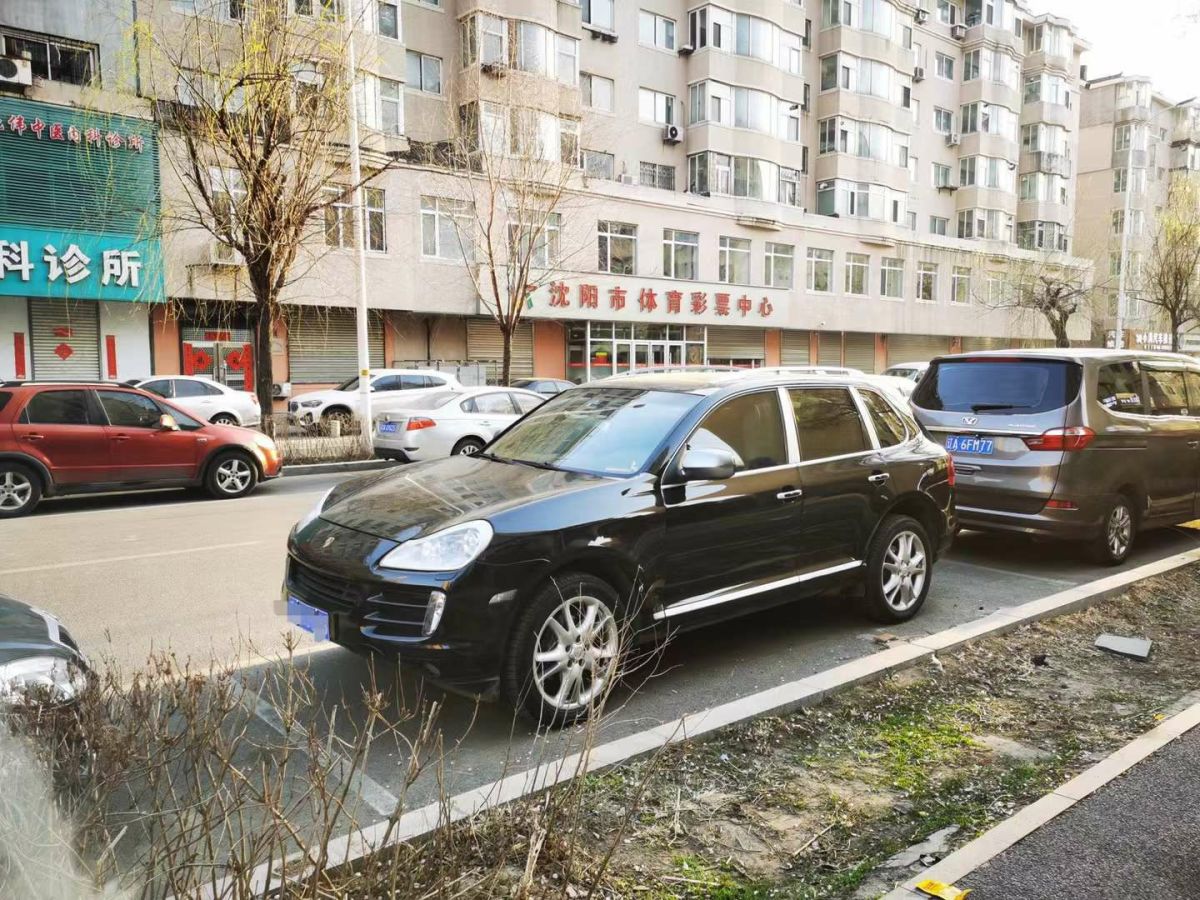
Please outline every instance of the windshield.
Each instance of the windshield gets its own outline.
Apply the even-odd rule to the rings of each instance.
[[[886,370],[883,374],[889,376],[903,378],[911,380],[916,380],[916,376],[920,374],[919,370],[914,368],[900,367],[894,367]]]
[[[1032,359],[993,360],[987,359],[936,362],[914,393],[913,401],[918,407],[931,410],[993,414],[1031,414],[1047,412],[1064,407],[1077,396],[1080,384],[1080,366],[1065,361]]]
[[[692,394],[615,388],[579,387],[561,394],[525,417],[488,447],[487,455],[495,458],[595,474],[620,476],[634,474],[645,466],[656,449],[700,398]]]
[[[338,391],[353,391],[358,389],[359,378],[355,376],[339,385],[334,389]]]

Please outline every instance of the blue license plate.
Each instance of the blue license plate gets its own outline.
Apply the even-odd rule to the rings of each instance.
[[[983,455],[992,455],[994,451],[994,439],[963,435],[950,435],[946,441],[946,449],[952,453]]]
[[[301,601],[290,594],[287,601],[287,613],[289,622],[293,624],[312,635],[317,642],[330,640],[329,617],[327,612],[315,608]]]
[[[389,434],[397,432],[398,428],[398,423],[394,422],[380,422],[378,425],[378,431],[382,434]]]

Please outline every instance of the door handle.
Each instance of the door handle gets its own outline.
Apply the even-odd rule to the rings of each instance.
[[[790,489],[779,492],[776,496],[778,500],[789,501],[799,499],[803,496],[803,491],[800,489]]]
[[[881,472],[879,473],[875,473],[869,476],[867,480],[873,484],[883,484],[890,480],[890,473]]]
[[[111,435],[111,440],[118,442],[122,442],[130,440],[130,436],[122,433],[122,434]]]
[[[31,441],[40,441],[44,439],[44,435],[39,433],[28,433],[22,436],[24,440]]]

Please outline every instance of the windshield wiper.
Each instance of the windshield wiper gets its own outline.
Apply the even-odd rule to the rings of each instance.
[[[1005,404],[988,404],[975,404],[970,407],[972,412],[997,411],[1019,409],[1026,409],[1031,408],[1027,405]]]
[[[558,467],[548,463],[514,458],[507,461],[540,469],[551,471],[560,471]]]
[[[481,451],[475,454],[476,457],[482,458],[501,463],[511,463],[515,461],[489,452]]]

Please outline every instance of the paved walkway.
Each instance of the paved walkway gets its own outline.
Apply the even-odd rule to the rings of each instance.
[[[1090,900],[1127,900],[1141,897],[1150,900],[1196,900],[1200,895],[1200,728],[1196,728],[1169,744],[983,866],[957,881],[957,887],[974,889],[969,900],[1056,900],[1075,897]]]

